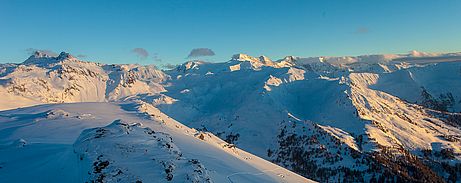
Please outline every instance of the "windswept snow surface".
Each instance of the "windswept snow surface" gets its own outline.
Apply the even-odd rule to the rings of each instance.
[[[1,141],[0,152],[0,182],[82,182],[86,181],[121,182],[134,182],[138,181],[147,182],[310,182],[309,180],[278,166],[235,147],[223,141],[211,134],[198,131],[187,127],[170,118],[155,108],[139,101],[118,104],[104,103],[88,103],[44,105],[0,112],[0,137]]]
[[[44,105],[1,112],[1,152],[12,156],[0,160],[0,176],[10,180],[44,174],[60,172],[71,180],[106,180],[112,182],[131,182],[156,179],[166,181],[172,176],[171,181],[226,182],[277,182],[308,181],[286,169],[313,180],[324,182],[369,182],[374,181],[437,182],[461,180],[461,53],[426,53],[414,51],[407,54],[400,54],[302,58],[291,55],[276,61],[264,56],[256,57],[237,53],[228,62],[214,63],[199,61],[189,61],[171,70],[161,71],[155,67],[125,64],[110,65],[81,61],[64,52],[55,58],[38,52],[21,64],[0,64],[0,109],[12,109],[40,104]],[[13,177],[18,171],[29,176]],[[55,104],[75,102],[94,102],[98,103]],[[45,182],[54,176],[41,176]],[[43,156],[35,156],[36,151]]]

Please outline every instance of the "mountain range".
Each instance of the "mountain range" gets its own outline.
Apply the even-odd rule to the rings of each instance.
[[[305,58],[289,56],[279,60],[272,60],[266,56],[254,57],[244,54],[235,54],[229,61],[221,62],[189,61],[169,70],[162,70],[153,65],[121,64],[105,64],[80,60],[65,52],[54,57],[38,51],[21,63],[0,64],[0,143],[0,182],[36,181],[43,182],[153,182],[310,182],[460,182],[461,175],[461,53],[428,53],[413,51],[407,54],[400,54]]]

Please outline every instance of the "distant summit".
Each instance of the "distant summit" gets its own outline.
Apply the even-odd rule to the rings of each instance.
[[[48,54],[48,53],[41,51],[35,51],[33,55],[30,56],[30,58],[48,58],[53,57]]]
[[[75,57],[70,54],[66,52],[61,52],[58,57],[56,57],[57,60],[61,60],[72,59],[76,59]]]
[[[62,52],[57,56],[55,57],[48,54],[44,52],[40,51],[35,51],[33,55],[32,55],[26,60],[21,64],[28,65],[34,64],[39,65],[43,65],[43,66],[67,60],[77,60],[75,57],[70,54],[66,52]]]

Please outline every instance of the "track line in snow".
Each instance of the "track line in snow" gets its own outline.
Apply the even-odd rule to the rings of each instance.
[[[228,179],[230,183],[234,183],[231,179],[230,177],[237,175],[251,175],[256,176],[263,175],[266,173],[264,172],[269,172],[274,171],[282,169],[280,168],[281,167],[270,170],[264,170],[258,173],[244,172],[239,172],[233,173],[231,174],[226,176],[227,180]]]

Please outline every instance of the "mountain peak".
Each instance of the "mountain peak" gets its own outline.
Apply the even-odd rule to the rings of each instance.
[[[48,53],[41,51],[36,51],[28,58],[48,58],[53,57],[48,54]]]
[[[278,61],[283,61],[293,63],[297,58],[294,56],[286,56],[282,59]]]
[[[264,63],[272,62],[272,60],[268,57],[263,55],[259,57],[259,60]]]
[[[22,63],[25,64],[49,64],[54,63],[66,60],[75,60],[77,59],[70,54],[66,52],[62,52],[57,56],[52,56],[45,52],[41,51],[35,51],[33,55],[32,55],[26,60]]]
[[[245,61],[256,61],[260,60],[256,58],[248,55],[246,54],[238,53],[240,54],[235,54],[232,56],[232,60]]]
[[[430,53],[422,52],[415,50],[413,50],[409,52],[408,56],[413,57],[425,57],[438,56],[439,54],[434,53]]]
[[[74,57],[70,54],[66,52],[61,52],[57,58],[55,59],[60,60],[71,59],[75,59],[75,57]]]

